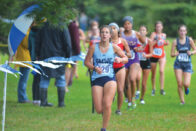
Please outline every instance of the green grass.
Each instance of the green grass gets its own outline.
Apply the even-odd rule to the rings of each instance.
[[[63,130],[66,131],[99,131],[101,127],[102,120],[101,115],[91,113],[91,89],[89,79],[85,74],[86,72],[86,68],[80,62],[78,70],[79,74],[79,79],[74,79],[73,85],[70,88],[70,92],[66,94],[65,103],[66,101],[66,108],[57,108],[57,90],[54,84],[54,80],[51,81],[50,84],[48,96],[49,100],[47,100],[55,105],[55,106],[51,108],[41,108],[37,106],[30,104],[21,104],[17,103],[17,85],[18,79],[11,75],[8,75],[7,97],[6,120],[5,131],[46,131],[50,130],[59,131]],[[123,102],[122,110],[123,116],[116,116],[114,112],[115,112],[116,108],[116,98],[112,106],[112,114],[110,122],[108,128],[109,131],[128,131],[132,130],[137,131],[145,131],[158,130],[163,131],[167,130],[172,131],[183,131],[185,130],[192,131],[196,130],[196,89],[194,85],[196,85],[196,74],[193,72],[192,79],[190,89],[190,94],[187,96],[185,96],[186,103],[184,106],[180,106],[179,98],[177,92],[177,85],[173,69],[174,58],[170,58],[170,54],[171,44],[166,48],[167,58],[167,62],[165,70],[165,84],[166,96],[161,96],[159,93],[160,86],[159,85],[159,74],[157,69],[157,88],[156,86],[157,91],[156,96],[152,97],[151,94],[151,86],[150,77],[149,77],[146,96],[145,95],[146,105],[140,105],[138,100],[138,107],[133,111],[127,111],[127,104]],[[3,84],[4,74],[0,71],[0,111],[2,113],[3,90]],[[27,91],[29,99],[32,100],[32,74],[30,76],[27,87]],[[7,55],[2,55],[1,53],[0,58],[1,65],[8,58]],[[196,70],[196,56],[192,56],[193,69]],[[2,114],[0,113],[0,119],[2,119]]]

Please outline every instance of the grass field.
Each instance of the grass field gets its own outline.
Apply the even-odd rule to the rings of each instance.
[[[75,131],[100,131],[102,120],[101,115],[93,114],[91,112],[92,101],[91,96],[91,89],[89,79],[90,78],[85,75],[86,69],[80,61],[78,68],[79,78],[74,80],[73,84],[66,96],[65,100],[66,104],[66,108],[57,108],[57,90],[54,84],[54,79],[50,83],[48,96],[49,102],[54,103],[55,106],[50,108],[41,108],[32,104],[21,104],[17,103],[17,85],[18,79],[11,75],[8,75],[7,102],[5,131]],[[196,74],[193,72],[190,90],[190,94],[185,97],[186,102],[185,106],[181,106],[177,92],[177,85],[173,69],[174,58],[170,58],[170,52],[171,44],[166,48],[167,62],[165,70],[165,87],[166,95],[162,97],[159,93],[159,74],[157,70],[157,78],[156,87],[157,91],[155,96],[151,96],[151,83],[149,78],[148,82],[147,91],[145,98],[146,104],[141,106],[137,100],[138,105],[136,109],[132,111],[127,111],[127,103],[124,103],[121,110],[123,114],[122,116],[115,115],[116,105],[116,98],[112,106],[112,114],[108,129],[110,131],[158,131],[196,131],[196,89],[194,85],[196,85]],[[3,84],[4,74],[0,71],[0,112],[2,112],[3,92]],[[32,99],[32,75],[30,75],[27,88],[28,96],[31,101]],[[1,54],[0,59],[1,65],[9,56]],[[196,56],[192,56],[193,69],[196,70]],[[2,119],[2,114],[0,114],[0,119]]]

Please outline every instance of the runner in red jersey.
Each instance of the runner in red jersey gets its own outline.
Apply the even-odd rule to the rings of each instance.
[[[156,72],[157,62],[159,62],[160,76],[160,93],[161,95],[165,95],[166,94],[164,90],[164,70],[166,62],[165,52],[164,50],[164,46],[169,44],[168,40],[167,42],[166,39],[166,34],[164,33],[162,33],[163,27],[163,25],[161,21],[157,21],[155,25],[155,32],[152,33],[150,37],[151,41],[152,39],[153,47],[153,54],[150,60],[151,62],[151,67],[152,75],[151,79],[152,83],[152,96],[156,95],[155,94],[155,86],[156,76]]]
[[[123,63],[118,63],[114,62],[113,65],[114,70],[116,78],[117,84],[118,99],[117,102],[117,109],[115,113],[118,115],[121,115],[122,114],[120,110],[123,102],[124,87],[125,79],[125,68]],[[124,39],[119,37],[119,26],[115,23],[111,23],[109,24],[111,31],[111,39],[112,43],[117,45],[117,46],[121,48],[121,50],[125,51],[127,52],[127,56],[130,57],[131,57],[130,49],[129,48],[128,43]]]

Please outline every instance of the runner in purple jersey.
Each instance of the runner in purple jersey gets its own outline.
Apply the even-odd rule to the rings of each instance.
[[[127,41],[131,52],[132,58],[131,57],[126,65],[125,63],[125,67],[127,70],[127,74],[128,76],[128,70],[131,65],[135,63],[140,63],[138,53],[133,49],[136,48],[139,42],[139,41],[136,35],[136,31],[132,30],[132,35],[130,36],[126,36],[123,31],[121,35],[122,37],[123,38],[127,40],[125,41]],[[134,98],[138,99],[140,94],[140,85],[141,73],[141,69],[139,69],[138,75],[136,77],[136,81],[137,91],[135,91],[136,93],[135,92],[136,97]],[[125,77],[127,78],[129,77]]]
[[[127,36],[123,33],[125,32],[122,32],[122,38],[124,38],[127,42],[131,51],[131,53],[132,57],[130,58],[128,63],[126,64],[125,65],[126,68],[128,69],[129,68],[131,64],[135,63],[139,63],[139,58],[138,54],[134,51],[134,48],[137,47],[138,39],[136,36],[136,33],[133,29],[131,35],[132,36]]]
[[[137,44],[140,40],[141,43],[145,43],[145,39],[137,32],[133,30],[132,29],[133,22],[133,18],[129,16],[127,16],[123,18],[123,20],[125,31],[121,33],[123,34],[121,36],[125,39],[126,39],[130,48],[131,52],[131,54],[132,58],[130,58],[128,63],[126,65],[125,63],[127,80],[128,87],[127,91],[128,101],[128,109],[131,109],[136,108],[135,96],[135,92],[137,80],[137,77],[140,76],[141,72],[139,61],[139,58],[137,52],[135,50],[136,46],[137,48]]]

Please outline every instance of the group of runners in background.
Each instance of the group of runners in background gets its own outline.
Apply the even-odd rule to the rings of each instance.
[[[155,24],[155,32],[152,32],[149,39],[147,36],[148,31],[146,25],[141,25],[138,32],[133,29],[133,18],[129,16],[123,17],[123,24],[124,28],[119,28],[118,24],[114,23],[110,23],[109,25],[102,26],[99,31],[99,26],[97,22],[92,23],[91,29],[88,33],[89,40],[90,44],[87,55],[85,59],[85,65],[92,71],[91,80],[93,101],[97,113],[102,114],[103,118],[103,123],[101,131],[105,131],[107,127],[110,118],[111,112],[111,106],[117,89],[118,98],[117,96],[117,109],[115,113],[118,115],[122,114],[121,110],[120,110],[123,103],[124,93],[127,98],[128,102],[128,110],[132,110],[136,108],[136,99],[140,99],[140,104],[145,104],[144,98],[147,86],[147,82],[150,72],[152,72],[151,78],[152,84],[152,96],[154,96],[156,91],[156,72],[157,64],[159,65],[160,81],[160,94],[165,95],[166,93],[164,89],[164,72],[166,61],[166,54],[163,47],[169,45],[169,41],[166,38],[166,34],[162,32],[163,30],[163,25],[161,21],[157,21]],[[178,38],[173,41],[172,46],[171,53],[171,57],[176,57],[174,65],[174,70],[177,82],[178,89],[178,93],[180,98],[180,104],[185,104],[184,95],[184,91],[185,89],[185,94],[189,94],[189,89],[191,78],[192,71],[191,56],[196,53],[196,48],[192,39],[192,38],[187,36],[187,27],[184,25],[180,25],[178,29]],[[142,82],[141,95],[140,94],[140,78]]]

